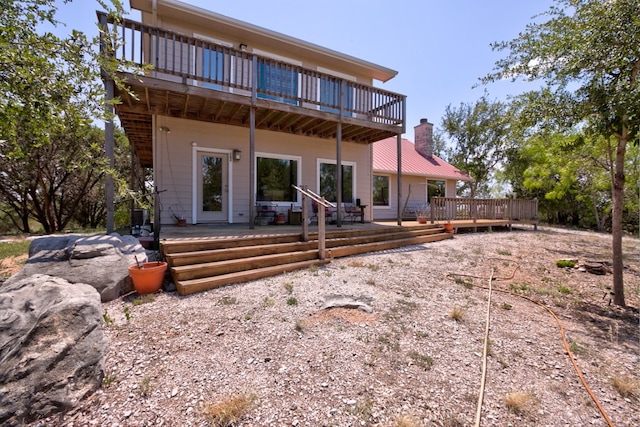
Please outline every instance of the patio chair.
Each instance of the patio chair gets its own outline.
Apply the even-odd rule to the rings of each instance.
[[[351,204],[344,204],[344,211],[345,215],[344,217],[345,221],[349,220],[352,225],[356,218],[359,222],[363,222],[363,217],[364,213],[362,208],[358,206]]]
[[[318,220],[318,212],[319,204],[314,200],[312,200],[312,209],[313,215],[309,218],[309,222],[313,221],[315,217],[315,221],[317,224]],[[325,207],[325,223],[330,223],[332,219],[332,211],[327,207]]]

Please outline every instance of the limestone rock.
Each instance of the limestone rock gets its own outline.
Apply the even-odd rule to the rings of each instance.
[[[0,425],[22,425],[58,412],[66,411],[100,387],[103,375],[106,346],[102,326],[102,308],[99,295],[94,288],[85,284],[70,284],[63,279],[44,275],[36,275],[0,286]]]
[[[29,258],[21,271],[7,280],[5,284],[13,283],[35,274],[44,274],[62,278],[71,283],[84,283],[94,287],[100,295],[102,302],[106,302],[114,299],[125,293],[133,291],[133,286],[127,268],[136,262],[135,257],[141,262],[147,261],[145,250],[134,236],[121,236],[116,233],[109,235],[100,234],[92,235],[80,235],[76,234],[47,236],[32,240],[29,249]]]

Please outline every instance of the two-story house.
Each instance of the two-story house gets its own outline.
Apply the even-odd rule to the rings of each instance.
[[[156,221],[170,225],[179,216],[191,224],[221,222],[254,224],[259,206],[266,204],[280,212],[301,204],[301,196],[291,185],[305,186],[334,203],[352,203],[359,199],[362,204],[372,206],[372,143],[390,137],[399,138],[405,129],[406,96],[375,88],[374,82],[386,82],[397,74],[395,70],[175,0],[130,0],[131,7],[141,12],[141,22],[125,20],[118,30],[123,42],[114,53],[117,58],[152,68],[144,76],[137,76],[126,70],[119,72],[118,77],[126,79],[132,95],[115,87],[115,95],[121,98],[116,113],[141,166],[153,168],[157,197],[155,212]],[[99,13],[101,24],[107,24],[107,17]],[[372,220],[372,213],[368,209],[365,220]]]

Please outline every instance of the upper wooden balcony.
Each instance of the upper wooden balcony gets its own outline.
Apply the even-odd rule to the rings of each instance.
[[[345,141],[367,144],[403,133],[405,129],[406,96],[252,53],[126,19],[117,26],[103,12],[98,12],[100,25],[117,31],[121,39],[118,47],[106,48],[106,42],[102,46],[103,54],[108,52],[119,61],[117,76],[125,80],[130,92],[117,88],[114,95],[122,100],[116,107],[116,112],[142,166],[152,166],[152,115],[162,115],[223,124],[250,127],[250,110],[255,109],[255,128],[329,139],[337,139],[337,122],[342,124],[341,139]],[[138,66],[146,66],[150,69],[143,76],[135,73]]]

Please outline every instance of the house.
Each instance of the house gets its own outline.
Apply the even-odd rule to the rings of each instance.
[[[404,219],[415,219],[417,210],[428,210],[431,198],[435,196],[452,198],[456,197],[456,186],[458,181],[471,181],[471,177],[433,154],[433,124],[429,123],[427,119],[422,119],[414,129],[415,143],[403,138],[401,142],[401,156],[402,164],[401,177],[402,189],[400,193],[403,197],[398,201],[398,173],[397,138],[387,138],[373,144],[373,186],[372,207],[374,220],[387,220],[396,219],[399,205]]]
[[[129,68],[121,69],[117,77],[126,80],[130,93],[120,89],[107,77],[104,84],[121,100],[114,108],[141,167],[153,169],[156,189],[155,222],[173,225],[179,217],[189,224],[230,223],[254,225],[261,211],[289,214],[302,204],[301,194],[291,185],[305,186],[335,203],[354,203],[358,198],[363,205],[372,205],[372,144],[385,138],[399,139],[405,128],[406,97],[374,86],[375,82],[385,82],[397,75],[395,70],[175,0],[130,0],[131,8],[141,12],[141,22],[126,20],[117,27],[123,45],[110,51],[118,59],[133,64],[151,66],[144,75],[138,76]],[[114,26],[105,14],[98,13],[101,26]],[[373,219],[370,208],[364,220]]]

